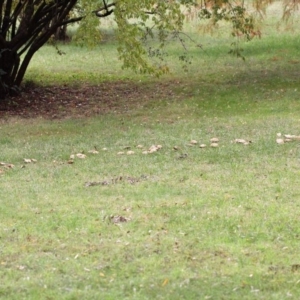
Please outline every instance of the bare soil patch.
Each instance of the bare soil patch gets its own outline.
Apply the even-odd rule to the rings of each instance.
[[[34,118],[57,119],[92,116],[112,112],[124,112],[137,106],[141,106],[150,101],[154,101],[160,99],[177,99],[181,97],[175,91],[178,86],[179,82],[176,81],[144,83],[135,83],[128,81],[119,81],[117,82],[110,82],[104,83],[94,86],[87,85],[75,86],[52,86],[44,87],[31,85],[25,86],[21,94],[4,101],[0,102],[0,118],[16,116],[23,118]]]

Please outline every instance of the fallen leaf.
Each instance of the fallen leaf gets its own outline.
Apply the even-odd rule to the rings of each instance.
[[[219,147],[218,143],[216,142],[214,142],[210,144],[210,147],[215,148]]]
[[[276,143],[279,144],[284,144],[285,140],[284,142],[284,139],[278,138],[277,140],[276,138]]]
[[[76,156],[77,158],[84,159],[86,158],[86,155],[82,153],[77,153]]]
[[[292,272],[295,272],[300,270],[300,264],[294,264],[290,267],[292,268]]]
[[[290,135],[288,134],[283,136],[287,139],[297,140],[300,140],[300,136],[292,135]]]
[[[158,151],[156,149],[152,149],[147,151],[149,152],[147,153],[151,153],[149,154],[154,153]]]
[[[140,144],[136,146],[136,148],[141,149],[143,149],[143,145],[140,145]]]
[[[178,158],[179,159],[183,159],[187,158],[188,154],[184,153],[185,154],[181,154]]]
[[[136,152],[132,151],[127,151],[126,155],[127,154],[128,155],[132,155]]]
[[[234,141],[235,143],[239,143],[243,144],[247,141],[246,140],[242,139],[235,139]]]
[[[29,159],[24,158],[24,162],[27,163],[32,163],[32,161],[33,160]]]
[[[234,142],[239,144],[248,145],[252,142],[251,141],[243,139],[235,139]]]
[[[125,153],[121,151],[122,152],[118,152],[117,155],[123,155]]]
[[[169,281],[168,279],[165,279],[162,284],[163,287],[167,285]]]
[[[179,148],[178,146],[174,146],[173,149],[174,150],[176,151],[180,149]]]
[[[192,145],[196,145],[198,142],[195,140],[191,140],[190,143]]]
[[[35,163],[38,161],[36,159],[32,158],[24,158],[24,163],[25,161],[28,165],[29,164],[34,162]]]
[[[162,148],[162,145],[153,145],[148,149],[148,153],[152,153],[156,152]]]
[[[213,138],[211,138],[210,141],[212,143],[218,143],[219,142],[219,138],[215,137]]]
[[[101,185],[109,185],[109,182],[107,181],[104,181],[100,182],[86,182],[85,185],[87,187]]]
[[[111,221],[116,224],[119,223],[127,222],[130,221],[130,218],[123,217],[123,216],[118,215],[116,216],[111,216]]]
[[[155,152],[159,149],[155,146],[157,145],[153,145],[147,150],[151,153],[151,152]]]
[[[12,168],[15,166],[13,164],[2,162],[0,162],[0,165],[6,168]]]
[[[98,154],[99,152],[96,150],[89,150],[88,153],[94,154]]]

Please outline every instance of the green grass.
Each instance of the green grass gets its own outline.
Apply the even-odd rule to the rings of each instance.
[[[190,73],[184,74],[176,64],[177,47],[171,45],[170,61],[177,70],[163,79],[178,96],[151,101],[141,100],[138,106],[122,112],[112,112],[98,117],[51,121],[36,119],[26,120],[15,118],[0,123],[0,160],[14,164],[14,169],[0,168],[5,171],[0,177],[1,202],[0,253],[0,299],[288,299],[299,299],[299,235],[299,142],[292,142],[280,146],[275,143],[277,133],[299,134],[299,67],[297,63],[288,63],[298,59],[299,39],[291,34],[272,36],[245,45],[246,63],[225,55],[228,44],[208,37],[207,53],[195,51]],[[85,81],[93,83],[118,79],[141,80],[141,84],[154,84],[156,79],[138,76],[127,71],[119,75],[119,70],[110,66],[117,64],[116,58],[110,56],[115,47],[113,42],[91,51],[70,45],[62,46],[69,55],[57,58],[50,47],[43,48],[34,60],[27,77],[45,85],[60,82],[70,84]],[[211,137],[220,138],[219,149],[187,146],[191,138],[208,145]],[[149,147],[153,144],[160,144],[164,147],[156,153],[144,155],[135,146],[139,144]],[[85,187],[87,181],[108,181],[121,175],[123,179],[114,184]],[[85,151],[87,158],[68,164],[69,155]],[[235,138],[246,138],[253,142],[249,147],[232,143]],[[135,151],[135,155],[116,155],[128,145]],[[129,218],[128,222],[114,224],[111,218],[118,215]],[[23,158],[36,158],[38,163],[24,165]],[[126,177],[139,178],[139,182],[133,184],[127,183]],[[96,147],[100,154],[93,155],[86,152]],[[187,153],[187,158],[179,159],[179,155]],[[175,145],[179,147],[178,151],[172,150]]]

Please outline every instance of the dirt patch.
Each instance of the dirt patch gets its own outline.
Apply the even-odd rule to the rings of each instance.
[[[86,182],[85,185],[87,187],[96,186],[101,185],[99,186],[113,185],[119,183],[127,183],[132,184],[132,185],[148,179],[149,177],[150,176],[142,175],[140,177],[136,177],[126,176],[127,177],[120,176],[113,178],[109,180],[99,181],[95,181],[89,182],[91,181]]]
[[[95,86],[83,85],[79,87],[65,86],[42,87],[33,85],[25,87],[21,94],[4,101],[0,102],[0,118],[15,116],[23,118],[43,118],[47,119],[83,117],[104,114],[108,112],[125,112],[138,106],[142,106],[146,103],[160,99],[178,99],[181,97],[175,91],[178,86],[179,82],[175,81],[146,83],[135,83],[128,81],[113,82],[103,83]]]

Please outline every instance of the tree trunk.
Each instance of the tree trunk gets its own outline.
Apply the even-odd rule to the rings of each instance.
[[[56,41],[65,42],[69,41],[69,36],[67,34],[67,25],[63,25],[65,26],[62,26],[58,28],[57,29],[54,36],[54,40]]]
[[[34,54],[49,40],[51,36],[58,33],[60,38],[66,38],[66,27],[68,23],[80,21],[82,17],[68,19],[68,15],[79,0],[51,0],[47,1],[33,0],[23,1],[5,0],[7,1],[0,0],[0,100],[11,94],[18,92],[28,66]]]
[[[19,64],[20,60],[18,54],[15,52],[9,49],[5,48],[6,49],[0,49],[0,99],[4,99],[6,95],[16,92],[17,88],[15,87],[14,82],[15,70],[18,69]]]

